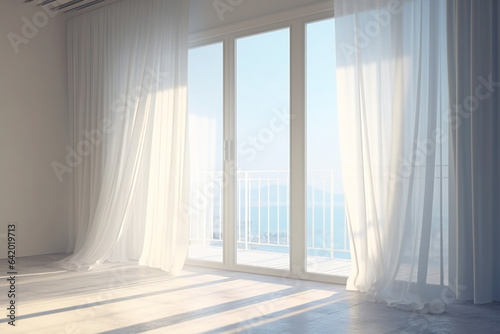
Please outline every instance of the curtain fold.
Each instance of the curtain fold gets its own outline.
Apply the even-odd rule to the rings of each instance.
[[[447,177],[442,173],[445,165],[443,147],[442,117],[447,112],[441,97],[446,93],[446,47],[445,2],[433,0],[391,1],[335,0],[338,104],[342,169],[353,269],[346,288],[367,293],[375,299],[403,309],[428,311],[438,313],[443,311],[443,303],[438,294],[444,288],[447,268],[445,256],[447,245],[444,236],[447,219],[438,213],[445,205],[446,194],[442,190]]]
[[[472,300],[478,304],[500,301],[500,245],[498,241],[500,234],[500,116],[499,112],[500,96],[500,67],[498,63],[500,58],[500,25],[498,19],[500,15],[500,6],[497,0],[474,1],[466,0],[457,0],[447,2],[448,47],[449,51],[450,115],[450,180],[454,180],[450,184],[450,286],[459,299]]]
[[[68,24],[68,45],[70,100],[72,119],[73,143],[68,149],[72,154],[73,195],[76,243],[73,255],[55,264],[70,270],[87,270],[106,261],[139,260],[139,263],[175,273],[181,269],[187,255],[188,239],[188,223],[189,169],[187,157],[187,113],[186,109],[188,10],[187,1],[167,0],[125,0],[71,19]]]

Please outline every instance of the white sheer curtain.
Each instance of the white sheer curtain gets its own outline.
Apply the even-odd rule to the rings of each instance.
[[[472,300],[477,304],[500,301],[500,183],[500,54],[500,3],[496,0],[475,1],[467,0],[448,1],[447,8],[451,112],[451,121],[450,179],[455,181],[450,186],[450,205],[451,209],[450,222],[451,251],[450,258],[450,282],[455,293],[459,299]]]
[[[443,205],[442,179],[442,143],[446,134],[440,131],[442,116],[446,111],[441,96],[446,95],[446,48],[445,2],[437,0],[397,1],[335,0],[337,59],[338,104],[343,178],[350,236],[353,269],[348,281],[348,289],[366,292],[375,299],[403,309],[443,312],[443,304],[439,297],[439,291],[444,288],[446,277],[446,242],[444,238],[446,207],[440,215]],[[432,283],[438,287],[438,293],[430,288]]]
[[[176,0],[125,0],[69,20],[68,27],[70,105],[73,117],[73,144],[69,149],[73,178],[74,211],[76,243],[73,255],[55,264],[71,270],[87,270],[106,261],[139,260],[139,264],[160,268],[168,272],[177,273],[182,267],[187,254],[188,240],[188,221],[189,181],[188,176],[186,91],[188,2]]]

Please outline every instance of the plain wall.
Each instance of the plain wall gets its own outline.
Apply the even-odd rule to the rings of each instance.
[[[61,14],[51,18],[37,6],[35,2],[27,4],[19,0],[1,0],[0,5],[0,258],[5,258],[7,254],[6,235],[7,224],[12,223],[17,225],[16,237],[17,249],[16,256],[26,256],[67,251],[69,219],[69,177],[60,183],[51,165],[53,161],[65,162],[66,146],[69,140],[69,129],[67,105],[66,20]],[[17,54],[7,36],[12,32],[23,38],[23,17],[32,23],[34,14],[40,27],[36,33],[27,30],[27,44],[20,44]]]

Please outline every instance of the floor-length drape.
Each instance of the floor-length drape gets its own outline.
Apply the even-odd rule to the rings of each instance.
[[[450,93],[451,107],[450,112],[450,135],[451,139],[450,158],[450,187],[450,285],[459,299],[472,300],[477,304],[500,301],[500,70],[499,62],[500,58],[500,3],[496,0],[475,1],[467,0],[455,0],[447,3]]]
[[[338,104],[342,168],[353,270],[348,280],[347,288],[368,293],[376,299],[400,308],[441,312],[443,306],[437,294],[429,288],[431,283],[444,288],[445,268],[442,215],[438,214],[443,205],[442,179],[442,144],[444,134],[440,131],[444,109],[442,99],[446,81],[445,2],[432,0],[394,1],[335,0]]]
[[[73,194],[76,243],[73,255],[56,264],[68,269],[87,270],[107,260],[114,261],[138,259],[139,263],[175,273],[181,269],[187,254],[188,238],[187,210],[189,197],[187,146],[186,76],[187,68],[187,0],[124,0],[72,19],[68,22],[68,46],[70,105],[72,117],[73,144],[69,147],[71,168],[65,176],[74,178]]]

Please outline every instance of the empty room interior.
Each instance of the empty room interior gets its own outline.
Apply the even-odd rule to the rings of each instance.
[[[0,5],[0,304],[0,333],[500,333],[500,2],[493,0],[1,0]]]

